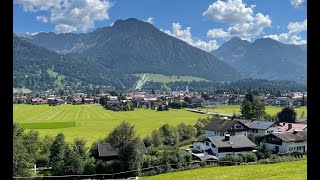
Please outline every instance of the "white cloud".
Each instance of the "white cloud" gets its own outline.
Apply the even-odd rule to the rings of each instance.
[[[306,5],[307,1],[308,0],[290,0],[293,7],[294,6],[296,8],[302,7],[302,6]]]
[[[41,22],[46,23],[48,22],[48,18],[45,16],[36,16],[36,19]]]
[[[203,41],[199,39],[195,40],[192,37],[192,35],[190,31],[191,29],[191,27],[187,27],[186,29],[182,29],[182,26],[178,23],[172,23],[172,30],[164,30],[160,29],[164,32],[179,39],[184,41],[193,46],[201,49],[205,51],[209,52],[219,47],[217,44],[216,40],[211,40],[208,42]]]
[[[301,22],[290,22],[287,27],[289,31],[287,33],[283,33],[279,34],[280,35],[275,34],[264,36],[264,38],[268,38],[267,37],[274,39],[283,43],[290,44],[300,45],[303,44],[307,44],[307,41],[302,39],[301,36],[299,36],[300,33],[307,30],[307,19]]]
[[[51,0],[47,1],[41,0],[16,0],[14,3],[22,5],[25,11],[32,11],[32,12],[40,10],[45,10],[50,12],[50,22],[55,25],[55,32],[65,32],[80,31],[84,32],[89,29],[94,27],[94,22],[109,19],[108,11],[113,5],[107,0]]]
[[[154,24],[154,18],[152,17],[150,17],[145,21],[151,24]]]
[[[289,31],[295,31],[299,32],[306,31],[307,29],[307,19],[301,22],[290,22],[288,26],[287,27]]]
[[[31,33],[27,32],[24,34],[32,35],[32,36],[37,34],[41,32],[35,32]]]
[[[74,27],[66,24],[58,24],[60,25],[56,25],[54,31],[59,34],[60,33],[68,33],[78,30]]]
[[[222,38],[227,40],[235,36],[239,36],[242,39],[250,40],[256,36],[262,33],[265,27],[270,27],[272,22],[268,15],[264,15],[260,13],[254,14],[253,9],[256,5],[251,5],[250,7],[246,7],[246,4],[243,3],[242,0],[231,0],[223,1],[219,0],[214,3],[210,5],[208,9],[203,13],[203,16],[210,20],[226,23],[230,25],[226,30],[219,28],[215,28],[211,29],[207,32],[207,36],[214,38]]]
[[[23,6],[23,10],[26,11],[30,11],[34,12],[39,11],[44,11],[48,10],[52,8],[59,8],[62,0],[14,0],[14,4],[19,4]]]
[[[248,21],[251,21],[253,17],[252,16],[253,12],[252,8],[255,6],[247,7],[244,6],[246,5],[242,3],[242,0],[229,0],[224,2],[224,1],[219,0],[214,3],[210,5],[208,9],[203,14],[203,16],[214,21],[224,22],[227,23],[232,24],[236,24]]]

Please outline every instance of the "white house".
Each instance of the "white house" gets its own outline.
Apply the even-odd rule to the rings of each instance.
[[[232,135],[230,136],[238,135],[242,135],[247,136],[247,133],[248,127],[241,122],[236,120],[212,120],[205,128],[205,134],[206,138],[213,136],[224,136],[226,133]]]
[[[278,132],[278,127],[276,122],[267,121],[257,120],[252,120],[234,119],[241,122],[247,126],[249,128],[248,133],[249,134],[251,134],[255,136],[259,135],[264,136],[271,133],[276,132]]]
[[[206,138],[206,140],[202,142],[194,142],[193,145],[193,151],[196,152],[213,155],[219,158],[230,155],[231,156],[235,156],[250,152],[253,152],[253,147],[257,146],[250,139],[243,135],[239,135],[231,136],[228,134],[224,136],[214,136]]]
[[[284,153],[291,152],[297,152],[306,153],[307,151],[307,131],[299,131],[295,130],[291,132],[276,132],[265,136],[265,142],[261,142],[260,144],[260,148],[264,143],[271,151],[276,152]]]

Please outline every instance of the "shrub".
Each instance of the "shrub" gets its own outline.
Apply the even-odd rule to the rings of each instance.
[[[269,158],[272,163],[276,163],[281,161],[279,156],[275,154],[274,154],[269,157],[271,158]]]
[[[96,172],[95,166],[94,164],[95,160],[92,158],[88,159],[87,159],[84,166],[84,174],[90,175],[91,174],[95,174]]]
[[[242,155],[243,158],[245,162],[256,162],[257,160],[257,156],[253,153],[246,153]]]

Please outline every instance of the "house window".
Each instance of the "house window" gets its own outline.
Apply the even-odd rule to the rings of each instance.
[[[209,146],[209,142],[205,142],[206,146]]]
[[[220,133],[220,136],[224,136],[224,133]]]
[[[197,149],[201,149],[200,146],[196,146]]]
[[[241,125],[236,125],[236,128],[240,129],[241,127]]]
[[[268,134],[272,133],[274,131],[272,130],[268,130],[267,133]]]
[[[256,129],[252,129],[253,134],[254,133],[258,133],[258,130]]]

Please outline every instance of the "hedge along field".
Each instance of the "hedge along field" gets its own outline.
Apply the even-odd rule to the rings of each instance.
[[[146,177],[142,177],[141,179],[150,180],[178,179],[189,180],[208,180],[217,179],[230,180],[239,179],[244,180],[263,179],[274,180],[283,179],[298,180],[307,179],[307,160],[301,160],[297,161],[283,162],[272,164],[245,165],[237,166],[227,166],[206,168],[202,168],[177,172],[169,173],[153,176]]]
[[[199,117],[203,118],[209,116],[201,114],[189,112],[183,109],[179,110],[173,110],[158,112],[153,110],[137,109],[133,111],[127,111],[117,112],[106,110],[99,104],[83,105],[60,105],[56,106],[38,105],[14,104],[13,107],[13,118],[15,122],[22,123],[22,126],[28,130],[33,129],[39,131],[40,136],[50,135],[55,136],[59,133],[63,133],[65,136],[67,141],[70,142],[77,137],[87,139],[87,146],[91,146],[92,142],[105,137],[119,124],[124,120],[129,122],[135,125],[136,131],[141,137],[149,134],[154,130],[167,123],[172,125],[176,125],[182,122],[194,125]]]
[[[213,112],[217,112],[221,113],[232,114],[234,113],[240,115],[240,105],[220,105],[222,106],[214,107],[204,108],[201,110],[207,110]],[[275,115],[282,110],[283,107],[277,106],[266,106],[266,113],[271,115]],[[303,111],[304,111],[304,117],[307,117],[307,108],[305,105],[304,107],[294,108],[297,113],[297,119],[300,119],[300,117]]]

